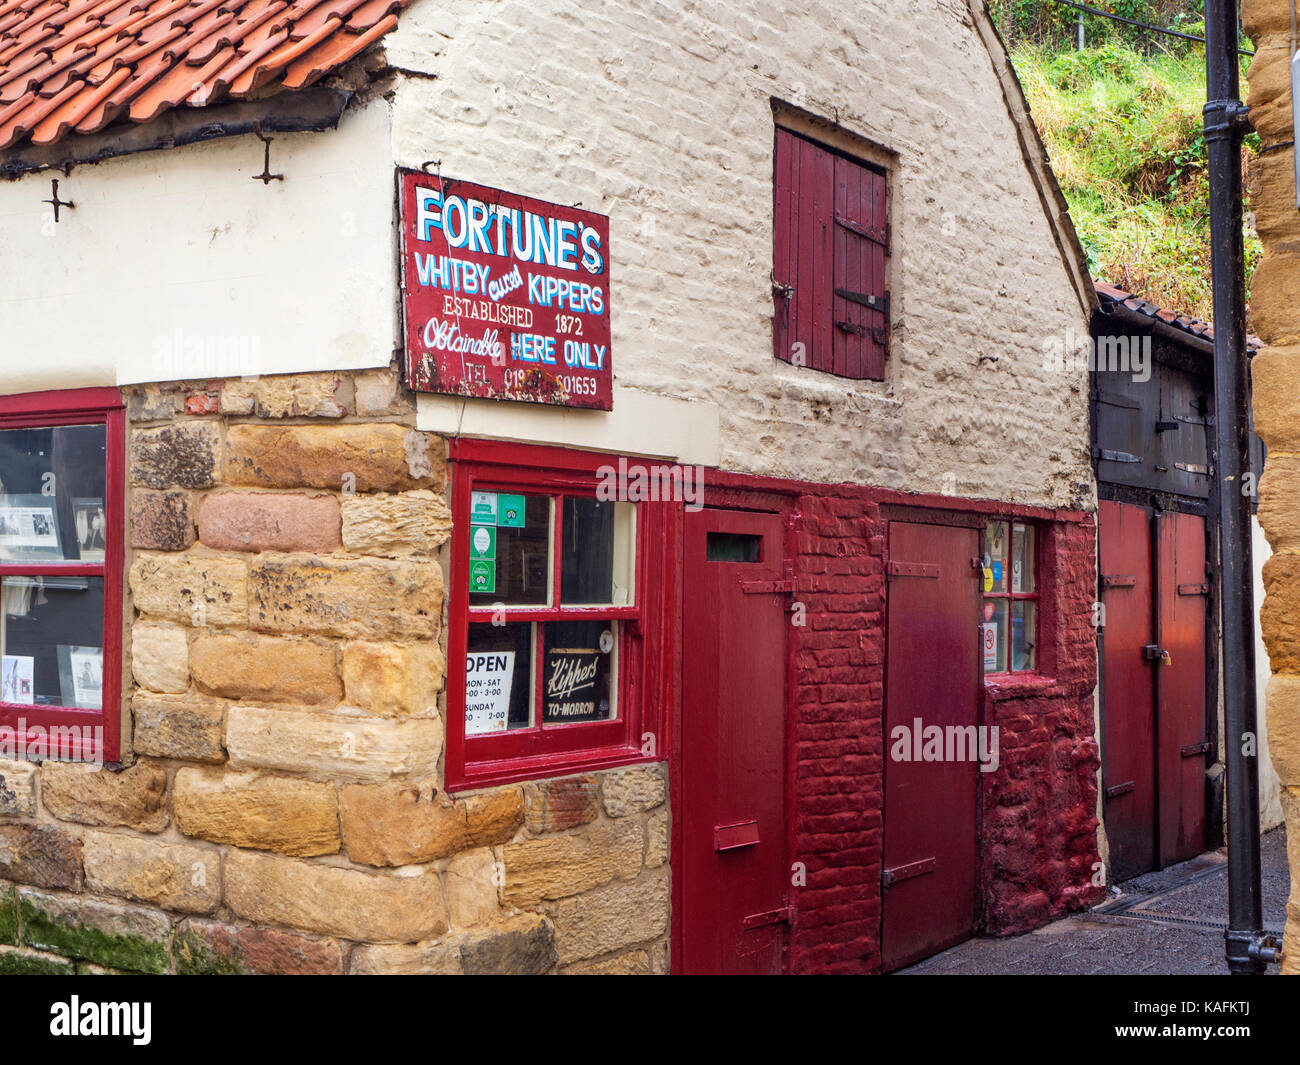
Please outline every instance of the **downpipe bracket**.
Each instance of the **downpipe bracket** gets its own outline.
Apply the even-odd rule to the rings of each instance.
[[[1270,964],[1278,964],[1286,958],[1275,936],[1261,932],[1244,932],[1228,930],[1225,934],[1226,952],[1229,971],[1235,974],[1257,975],[1264,973]]]
[[[1203,107],[1204,133],[1207,142],[1243,136],[1254,129],[1249,117],[1249,108],[1238,99],[1221,99],[1208,101]]]

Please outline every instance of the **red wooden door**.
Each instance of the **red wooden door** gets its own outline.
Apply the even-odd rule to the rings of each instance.
[[[1169,513],[1157,516],[1158,574],[1159,587],[1157,644],[1170,656],[1165,664],[1154,667],[1158,697],[1159,858],[1162,867],[1197,856],[1205,850],[1206,770],[1209,757],[1206,711],[1206,642],[1208,585],[1204,518],[1196,515]]]
[[[779,514],[709,509],[685,515],[681,807],[674,819],[680,837],[682,913],[673,916],[683,923],[678,971],[689,973],[758,974],[781,972],[789,913],[786,802],[786,657],[789,595],[783,592],[784,520]]]
[[[1206,767],[1211,758],[1207,733],[1206,644],[1208,595],[1205,524],[1202,516],[1152,511],[1138,505],[1101,501],[1099,517],[1099,541],[1104,627],[1103,632],[1104,808],[1113,880],[1119,881],[1196,856],[1205,846]]]
[[[975,529],[894,522],[889,529],[885,735],[882,960],[885,971],[909,964],[972,936],[975,922],[978,762],[971,760],[905,760],[895,757],[900,738],[910,743],[917,728],[977,726],[979,686],[979,586],[972,560],[978,556],[978,533]]]
[[[1156,812],[1154,712],[1154,668],[1144,656],[1143,648],[1152,643],[1153,612],[1152,563],[1149,510],[1135,505],[1101,500],[1099,511],[1099,556],[1104,620],[1102,661],[1104,681],[1104,812],[1113,880],[1123,880],[1155,868],[1155,822]]]

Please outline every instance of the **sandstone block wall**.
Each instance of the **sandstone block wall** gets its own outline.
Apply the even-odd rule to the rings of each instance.
[[[1274,553],[1264,566],[1265,597],[1260,619],[1273,673],[1266,694],[1268,752],[1280,782],[1282,807],[1287,823],[1292,889],[1287,911],[1283,972],[1300,974],[1300,537],[1300,382],[1300,214],[1297,210],[1293,154],[1287,145],[1292,139],[1292,105],[1290,87],[1290,6],[1287,0],[1245,0],[1242,9],[1244,28],[1258,49],[1249,69],[1247,103],[1264,148],[1255,159],[1254,221],[1265,251],[1251,283],[1252,328],[1267,346],[1252,359],[1254,423],[1269,452],[1260,485],[1259,519]]]
[[[129,388],[129,693],[123,766],[0,763],[0,974],[113,970],[157,973],[664,972],[668,969],[669,821],[665,767],[648,765],[449,798],[442,791],[445,545],[450,533],[444,440],[414,430],[414,402],[391,370]]]

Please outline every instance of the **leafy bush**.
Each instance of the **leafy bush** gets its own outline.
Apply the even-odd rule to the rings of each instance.
[[[1201,113],[1205,95],[1203,53],[1198,46],[1180,53],[1143,54],[1115,40],[1081,52],[1023,43],[1012,57],[1064,193],[1094,276],[1143,294],[1150,301],[1207,319],[1212,314],[1208,197],[1208,164]],[[1261,254],[1257,237],[1246,232],[1246,256],[1248,272]],[[1243,151],[1243,167],[1247,169],[1259,145],[1252,136]]]

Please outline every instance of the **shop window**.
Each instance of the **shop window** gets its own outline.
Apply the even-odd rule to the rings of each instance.
[[[816,143],[786,129],[776,129],[773,291],[775,304],[775,356],[783,361],[847,378],[884,380],[890,315],[887,270],[889,231],[886,176],[883,170]]]
[[[1032,524],[1003,521],[989,521],[985,527],[983,564],[983,618],[982,629],[983,667],[985,674],[1036,670],[1037,665],[1038,591],[1036,571],[1036,531]]]
[[[120,755],[123,484],[124,418],[117,390],[88,390],[0,398],[0,744],[17,756],[88,760],[116,760]]]
[[[605,457],[565,454],[567,466],[517,465],[523,451],[480,442],[458,444],[453,453],[454,518],[448,683],[448,787],[467,787],[658,758],[658,733],[648,709],[647,659],[658,638],[661,591],[647,586],[643,574],[660,571],[658,532],[666,504],[627,501],[603,489],[611,484]],[[540,449],[554,461],[553,449]]]

